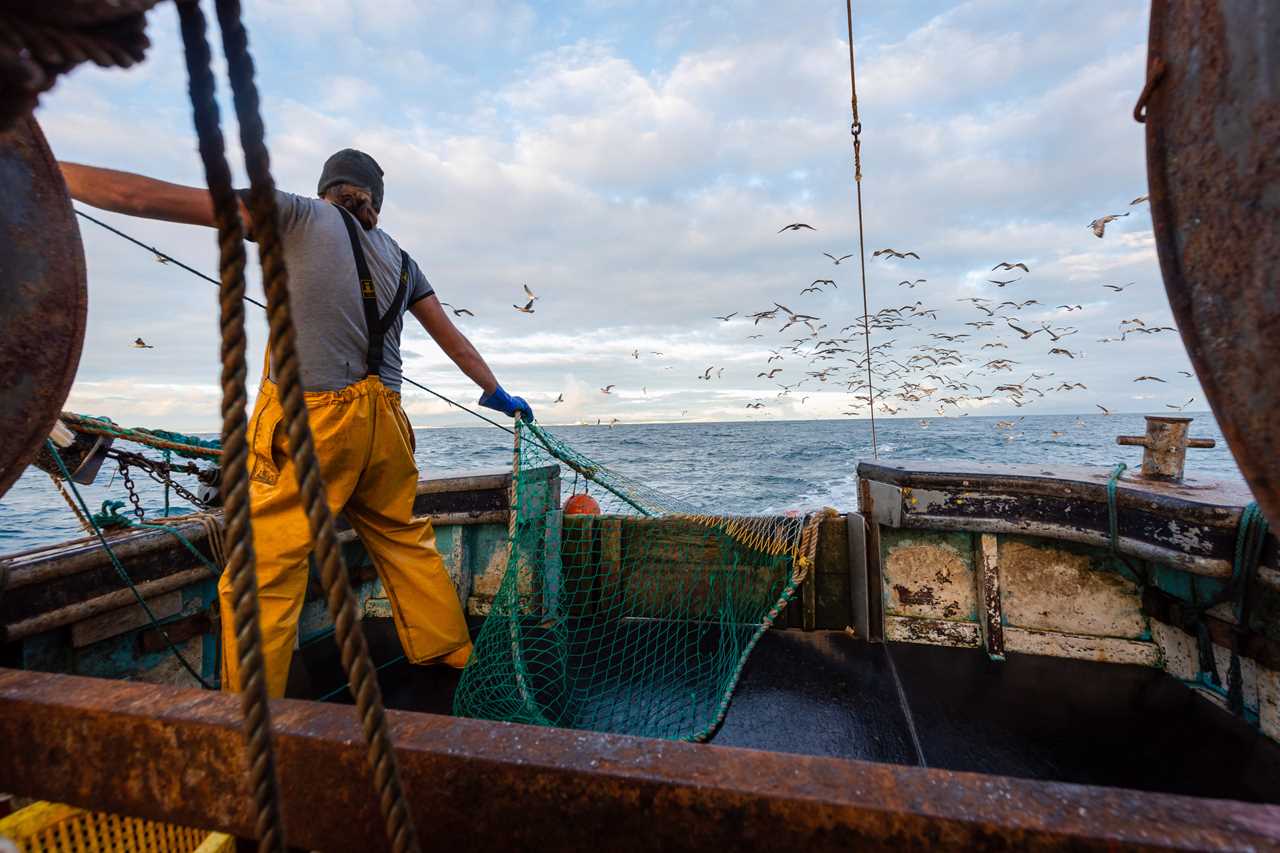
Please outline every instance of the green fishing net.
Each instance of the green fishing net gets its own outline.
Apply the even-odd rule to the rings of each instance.
[[[817,525],[798,517],[712,516],[622,475],[581,454],[538,425],[517,424],[509,563],[455,696],[455,713],[464,716],[683,740],[707,740],[719,727],[748,654],[794,593],[811,561]],[[600,514],[562,513],[562,493],[575,483],[598,503]]]

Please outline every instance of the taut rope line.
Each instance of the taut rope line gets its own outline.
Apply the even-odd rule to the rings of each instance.
[[[851,91],[851,106],[852,116],[851,133],[853,142],[857,206],[862,299],[864,308],[863,321],[871,436],[874,457],[878,459],[878,447],[875,420],[875,397],[872,382],[868,299],[867,294],[862,195],[861,190],[861,176],[860,139],[861,127],[856,90],[856,78],[852,21],[851,0],[846,0]]]
[[[74,209],[77,215],[97,225],[131,243],[149,251],[157,257],[182,269],[215,286],[221,286],[217,280],[182,262],[174,257],[78,209]],[[404,382],[430,394],[447,403],[509,433],[514,434],[510,428],[406,376],[401,376]],[[266,310],[265,304],[245,294],[243,300]]]

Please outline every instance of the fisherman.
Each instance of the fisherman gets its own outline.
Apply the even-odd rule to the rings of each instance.
[[[418,479],[413,430],[400,404],[402,314],[410,312],[462,372],[483,390],[479,404],[509,416],[534,417],[525,400],[507,394],[472,343],[455,327],[420,268],[378,224],[384,193],[383,170],[368,153],[344,148],[324,162],[315,199],[278,191],[276,197],[302,381],[310,424],[331,510],[344,513],[364,544],[383,583],[406,659],[414,663],[464,667],[472,648],[463,612],[438,550],[431,521],[412,514]],[[248,431],[251,502],[267,683],[271,697],[283,697],[307,584],[311,539],[288,447],[274,364],[267,365]],[[153,219],[214,227],[213,205],[207,189],[177,185],[134,174],[64,162],[60,166],[72,198],[96,208]],[[219,583],[222,618],[222,687],[240,689],[229,578],[224,574]],[[240,214],[252,240],[253,222],[242,200]]]

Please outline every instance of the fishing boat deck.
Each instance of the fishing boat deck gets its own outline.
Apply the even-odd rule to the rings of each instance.
[[[980,650],[908,644],[870,644],[833,631],[767,631],[748,661],[723,727],[713,740],[714,745],[948,769],[1035,779],[1280,804],[1280,746],[1213,703],[1205,702],[1179,680],[1149,667],[1070,660],[1013,653],[1003,662],[993,662]],[[416,667],[401,661],[383,666],[380,675],[387,707],[449,715],[459,673],[443,667]],[[298,655],[290,685],[290,695],[320,697],[344,682],[333,643],[319,643]],[[400,648],[386,619],[366,621],[376,661],[395,660]],[[341,691],[331,701],[351,701]]]

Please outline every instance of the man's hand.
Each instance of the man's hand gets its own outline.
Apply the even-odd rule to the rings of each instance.
[[[534,415],[531,408],[523,398],[509,395],[499,384],[492,392],[482,395],[479,401],[480,405],[513,417],[518,413],[527,421],[534,421]]]

